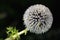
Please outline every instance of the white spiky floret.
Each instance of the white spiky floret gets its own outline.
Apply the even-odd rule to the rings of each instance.
[[[49,30],[51,27],[53,21],[53,17],[51,12],[49,8],[44,5],[40,4],[35,4],[37,5],[33,5],[28,8],[25,12],[23,16],[24,24],[26,28],[27,26],[27,29],[31,32],[38,34],[43,33]]]

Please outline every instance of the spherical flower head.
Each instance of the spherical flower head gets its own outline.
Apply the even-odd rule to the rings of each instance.
[[[31,32],[38,34],[43,33],[49,30],[51,27],[53,20],[52,14],[48,7],[45,6],[41,4],[35,4],[37,5],[33,5],[28,8],[25,12],[23,16],[24,24],[27,29]]]

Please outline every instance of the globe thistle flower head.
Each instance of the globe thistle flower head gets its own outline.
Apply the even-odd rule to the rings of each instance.
[[[41,4],[35,4],[37,5],[33,5],[28,8],[25,12],[23,16],[24,24],[27,29],[31,32],[38,34],[43,33],[49,30],[51,27],[53,20],[52,14],[48,7],[45,6]]]

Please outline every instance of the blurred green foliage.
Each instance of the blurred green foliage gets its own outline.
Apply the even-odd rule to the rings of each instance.
[[[9,27],[11,26],[7,27],[7,31],[8,37],[11,37],[18,33],[18,29],[17,31],[16,27]],[[16,40],[19,40],[20,36],[17,36]]]
[[[11,27],[9,27],[8,26],[7,31],[8,36],[12,36],[16,34],[17,32],[18,34],[18,30],[14,27],[15,28]]]

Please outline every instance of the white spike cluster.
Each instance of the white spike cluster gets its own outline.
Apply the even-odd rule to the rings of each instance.
[[[43,33],[49,30],[51,27],[53,20],[52,14],[48,7],[45,6],[41,4],[35,4],[37,5],[33,5],[28,8],[25,12],[23,16],[23,20],[24,20],[25,27],[27,27],[27,29],[31,32],[38,34]]]

